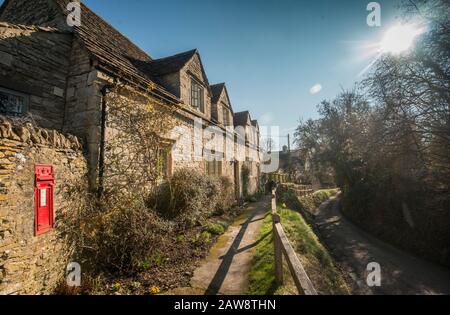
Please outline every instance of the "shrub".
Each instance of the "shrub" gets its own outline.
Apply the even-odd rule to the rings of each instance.
[[[231,205],[233,198],[233,187],[231,181],[227,178],[218,178],[205,175],[197,171],[190,169],[181,169],[176,171],[170,180],[157,187],[151,195],[149,199],[149,205],[154,208],[164,217],[170,219],[177,219],[178,223],[189,226],[198,223],[216,211],[222,212]]]
[[[234,184],[229,177],[222,176],[220,179],[220,191],[217,200],[216,207],[216,214],[221,215],[233,205],[235,201],[234,188]]]
[[[285,204],[291,209],[299,211],[308,222],[310,222],[317,209],[322,203],[326,201],[331,197],[340,191],[337,189],[320,190],[311,195],[304,197],[299,198],[294,191],[289,188],[281,185],[277,191],[277,201]]]
[[[91,270],[98,270],[112,272],[135,271],[147,257],[158,248],[159,241],[171,228],[169,224],[163,220],[153,211],[147,208],[142,197],[129,194],[106,193],[102,200],[97,200],[95,196],[84,196],[72,211],[64,213],[62,223],[59,228],[70,244],[76,260]],[[76,188],[72,187],[68,194],[73,194]]]

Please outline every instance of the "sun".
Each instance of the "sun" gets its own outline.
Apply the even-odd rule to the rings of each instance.
[[[384,37],[380,43],[380,49],[382,53],[389,53],[397,55],[402,53],[410,49],[413,45],[417,36],[423,33],[423,29],[420,28],[415,25],[411,24],[399,24],[392,27],[385,33]]]

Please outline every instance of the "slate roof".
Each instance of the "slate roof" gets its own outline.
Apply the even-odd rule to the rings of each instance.
[[[128,75],[145,85],[152,83],[160,83],[155,77],[148,64],[153,62],[152,58],[129,40],[85,6],[82,4],[82,26],[75,28],[75,33],[83,42],[88,50],[105,66],[112,69],[118,76]],[[176,97],[168,92],[161,85],[153,87],[172,99],[176,99]]]
[[[234,114],[234,125],[237,126],[245,126],[250,118],[250,114],[249,111],[242,111],[244,112],[239,112]]]
[[[254,127],[259,127],[258,121],[256,120],[252,120],[251,122]]]
[[[210,86],[212,94],[212,103],[217,104],[217,103],[219,100],[221,94],[225,87],[225,83],[220,83],[218,84],[212,85]]]
[[[220,99],[220,97],[223,91],[225,91],[227,97],[230,103],[225,105],[229,105],[228,108],[232,113],[233,114],[234,113],[230,99],[228,93],[225,83],[218,83],[220,84],[211,85],[210,87],[212,94],[212,103],[213,105],[218,103]]]
[[[27,30],[39,32],[44,32],[60,34],[68,34],[68,32],[57,28],[52,27],[28,25],[15,24],[7,22],[4,22],[0,21],[0,26],[3,27],[7,28],[23,30]]]
[[[181,70],[194,56],[194,55],[198,53],[197,48],[189,51],[184,52],[171,56],[153,60],[149,62],[147,70],[154,76],[162,76],[168,74],[177,72]]]

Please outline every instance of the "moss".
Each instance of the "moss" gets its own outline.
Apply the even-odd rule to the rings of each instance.
[[[205,231],[201,233],[200,237],[200,241],[204,243],[205,244],[207,244],[211,242],[211,233],[210,233],[206,231]]]
[[[219,223],[208,223],[205,228],[205,232],[206,231],[213,235],[221,235],[226,232],[227,226],[226,224],[222,222],[217,222]]]

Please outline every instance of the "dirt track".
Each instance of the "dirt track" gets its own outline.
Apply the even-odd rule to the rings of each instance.
[[[316,218],[316,222],[323,240],[336,260],[341,266],[353,291],[353,294],[403,294],[450,294],[450,270],[413,256],[397,249],[385,243],[366,233],[343,217],[339,210],[337,198],[322,205]],[[366,282],[367,274],[367,265],[372,262],[378,262],[381,267],[381,287],[369,287]]]

